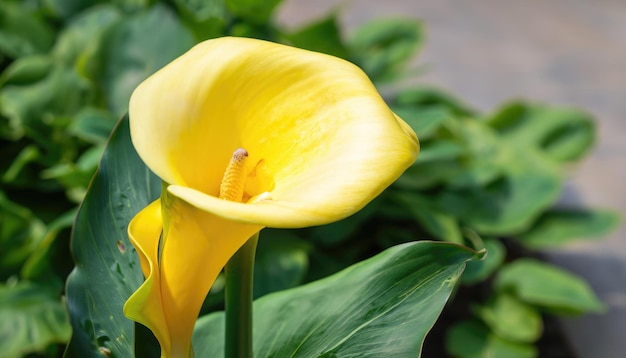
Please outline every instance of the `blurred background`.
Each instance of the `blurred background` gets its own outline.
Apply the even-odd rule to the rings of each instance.
[[[450,91],[480,110],[488,112],[504,101],[519,98],[578,107],[592,114],[598,121],[598,138],[594,151],[580,166],[573,169],[561,201],[563,205],[583,203],[591,207],[602,206],[617,209],[624,215],[626,209],[626,77],[626,2],[619,0],[534,0],[522,1],[480,0],[469,1],[435,0],[358,0],[348,1],[326,0],[287,0],[278,11],[278,21],[292,27],[336,10],[346,31],[368,20],[383,17],[414,17],[424,22],[427,35],[424,47],[414,64],[423,69],[418,81],[434,84]],[[622,224],[619,229],[600,241],[572,244],[562,249],[544,252],[548,259],[587,279],[601,299],[610,306],[607,314],[592,314],[576,319],[561,319],[569,340],[581,357],[624,358],[626,349],[626,229]]]

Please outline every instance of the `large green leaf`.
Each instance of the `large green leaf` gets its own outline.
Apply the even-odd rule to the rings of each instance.
[[[372,258],[352,266],[332,276],[297,288],[268,295],[256,301],[254,305],[254,356],[259,357],[399,357],[418,356],[425,336],[439,315],[467,261],[479,255],[475,252],[458,245],[422,241],[398,245],[383,252]],[[195,354],[199,357],[223,357],[223,313],[215,313],[202,318],[198,321],[194,335]]]
[[[87,195],[81,206],[73,229],[71,247],[76,266],[67,281],[67,300],[73,331],[73,335],[65,357],[102,357],[102,352],[109,352],[116,357],[133,357],[134,323],[123,316],[122,309],[124,302],[143,281],[137,255],[128,240],[126,230],[129,221],[137,212],[160,195],[160,180],[150,172],[140,160],[131,144],[127,117],[117,127],[102,158],[98,172],[92,181]]]
[[[0,285],[0,355],[4,358],[18,358],[23,356],[27,353],[42,352],[49,344],[66,342],[72,332],[67,319],[66,311],[57,292],[50,291],[33,283],[25,282],[20,282],[13,285]]]

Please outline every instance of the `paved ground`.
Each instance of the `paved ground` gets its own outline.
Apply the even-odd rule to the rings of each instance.
[[[428,65],[429,71],[421,80],[448,89],[479,109],[489,111],[507,99],[520,98],[582,107],[597,117],[599,126],[599,142],[592,156],[573,172],[563,201],[618,209],[626,219],[626,112],[626,3],[622,0],[455,0],[355,0],[351,1],[329,0],[287,0],[279,11],[279,21],[294,26],[323,15],[332,9],[340,9],[342,23],[348,29],[371,18],[394,16],[414,17],[423,20],[428,31],[428,40],[425,48],[417,59],[417,64]],[[598,294],[611,307],[606,314],[562,321],[570,339],[582,358],[626,358],[626,224],[601,243],[571,245],[565,249],[548,253],[551,260],[588,279]]]

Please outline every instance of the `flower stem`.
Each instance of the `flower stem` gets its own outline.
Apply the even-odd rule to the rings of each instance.
[[[225,268],[225,279],[226,283],[225,290],[225,357],[242,358],[252,358],[252,311],[253,289],[253,277],[255,253],[259,234],[257,233],[250,238],[236,253],[228,262]]]

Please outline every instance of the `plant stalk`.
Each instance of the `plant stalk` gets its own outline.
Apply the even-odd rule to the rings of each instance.
[[[251,358],[253,350],[252,343],[252,312],[253,290],[253,277],[255,253],[259,235],[258,233],[250,238],[235,254],[228,262],[225,269],[225,357],[234,358]]]

